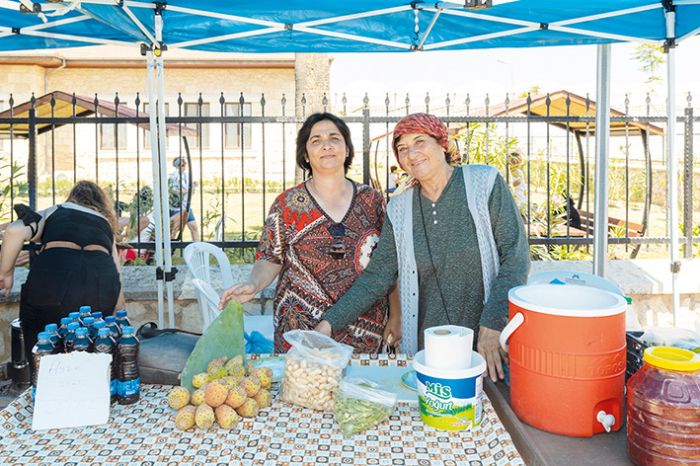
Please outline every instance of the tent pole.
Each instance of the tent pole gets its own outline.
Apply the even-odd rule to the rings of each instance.
[[[163,241],[161,196],[158,189],[160,185],[160,174],[158,142],[156,114],[157,112],[155,86],[155,64],[153,51],[149,49],[146,53],[147,61],[149,97],[149,115],[150,137],[153,179],[153,219],[155,226],[155,250],[156,272],[158,323],[159,327],[163,328],[164,317],[163,296],[163,276],[162,272],[163,258]]]
[[[164,76],[164,70],[162,54],[162,50],[155,56],[156,86],[158,97],[157,103],[158,107],[157,124],[158,124],[160,180],[159,185],[162,201],[163,258],[164,262],[164,276],[166,288],[168,308],[168,324],[171,329],[175,327],[173,300],[173,282],[176,271],[172,267],[172,257],[170,224],[169,191],[167,172],[167,139],[165,119]],[[159,10],[156,10],[155,19],[155,33],[158,44],[162,44],[162,36],[163,20]]]
[[[667,40],[665,48],[667,53],[667,116],[666,149],[668,165],[667,169],[668,203],[668,229],[670,237],[670,268],[672,275],[672,305],[674,326],[681,326],[680,311],[680,294],[678,284],[678,276],[681,266],[679,258],[678,185],[678,162],[675,147],[676,121],[675,87],[675,12],[672,8],[665,11],[666,21],[666,30]]]
[[[608,223],[608,168],[610,121],[610,66],[611,44],[598,44],[597,49],[597,70],[595,140],[595,171],[594,194],[595,198],[594,217],[593,271],[596,275],[605,278],[607,269]]]

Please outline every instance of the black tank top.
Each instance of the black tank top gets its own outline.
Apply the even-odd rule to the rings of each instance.
[[[59,205],[55,211],[46,219],[42,236],[42,242],[47,243],[51,241],[66,241],[75,243],[83,247],[90,245],[101,245],[111,253],[114,240],[113,232],[107,220],[100,216],[86,212],[71,208],[66,208]]]

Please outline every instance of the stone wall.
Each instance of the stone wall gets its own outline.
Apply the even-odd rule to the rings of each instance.
[[[633,297],[632,309],[643,326],[671,326],[673,322],[671,290],[671,276],[667,260],[610,261],[608,277],[620,287],[625,294]],[[156,296],[155,267],[124,267],[123,272],[123,281],[129,316],[135,326],[150,321],[158,322]],[[174,284],[175,305],[174,310],[176,327],[191,331],[201,331],[201,314],[186,266],[177,266],[181,269]],[[687,325],[700,331],[700,282],[697,278],[700,274],[700,261],[684,262],[679,284],[681,292],[681,308],[685,315]],[[11,348],[10,335],[10,322],[18,316],[19,287],[26,279],[27,269],[18,269],[15,273],[15,285],[9,298],[0,297],[0,362],[9,361]],[[591,262],[563,261],[559,262],[532,262],[531,275],[538,273],[556,271],[591,272]],[[271,313],[274,284],[261,293],[259,297],[244,306],[245,313],[253,315]],[[243,281],[250,274],[251,265],[232,265],[233,282]],[[212,286],[220,292],[222,288],[219,272],[213,271]],[[164,319],[167,327],[167,306]]]

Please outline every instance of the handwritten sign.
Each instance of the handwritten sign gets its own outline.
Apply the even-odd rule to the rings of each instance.
[[[109,421],[110,398],[110,374],[111,356],[104,354],[94,354],[82,352],[75,352],[67,354],[48,355],[41,358],[38,376],[32,424],[32,429],[35,430],[105,424]]]

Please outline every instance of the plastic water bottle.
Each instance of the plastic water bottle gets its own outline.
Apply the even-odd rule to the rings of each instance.
[[[87,330],[87,337],[89,341],[89,351],[92,352],[94,348],[94,342],[96,338],[96,331],[94,328],[94,318],[90,317],[83,318],[83,325]]]
[[[75,333],[76,337],[73,346],[73,351],[77,352],[78,351],[82,351],[89,352],[91,345],[88,336],[88,329],[83,327],[76,329]]]
[[[82,325],[85,326],[85,319],[89,317],[91,317],[91,306],[81,306],[79,309],[79,319]]]
[[[126,310],[122,309],[123,310],[117,310],[116,313],[116,320],[122,332],[125,327],[131,327],[131,325],[128,319]]]
[[[121,329],[117,322],[115,316],[106,316],[105,319],[106,325],[110,330],[110,335],[115,346],[118,343],[121,337]]]
[[[76,332],[80,327],[79,322],[72,322],[68,324],[67,332],[66,336],[64,340],[64,352],[69,353],[73,351],[74,346],[76,338]]]
[[[64,347],[65,337],[68,332],[68,326],[73,320],[69,317],[63,317],[60,321],[60,325],[57,331],[60,339],[60,352],[64,352]]]
[[[34,363],[34,370],[32,374],[32,398],[35,398],[40,362],[40,360],[43,356],[53,354],[54,350],[53,345],[50,340],[50,334],[47,332],[40,332],[38,335],[38,341],[32,350],[32,355]]]
[[[127,326],[122,328],[123,333],[118,345],[118,375],[117,392],[119,404],[126,405],[135,403],[139,400],[140,394],[140,380],[138,364],[138,360],[139,342],[134,333],[134,328]]]
[[[104,326],[104,322],[102,322],[101,328],[98,329],[98,337],[95,343],[95,353],[109,354],[112,359],[110,367],[111,367],[110,386],[110,394],[111,402],[114,403],[117,398],[117,359],[114,354],[115,350],[115,346],[110,334],[110,330]]]
[[[78,312],[70,312],[68,316],[71,320],[73,322],[81,323],[80,322],[79,317],[80,319],[80,313]]]
[[[50,341],[54,349],[54,354],[59,353],[60,338],[57,331],[58,329],[58,325],[54,323],[45,325],[45,332],[50,334]]]

